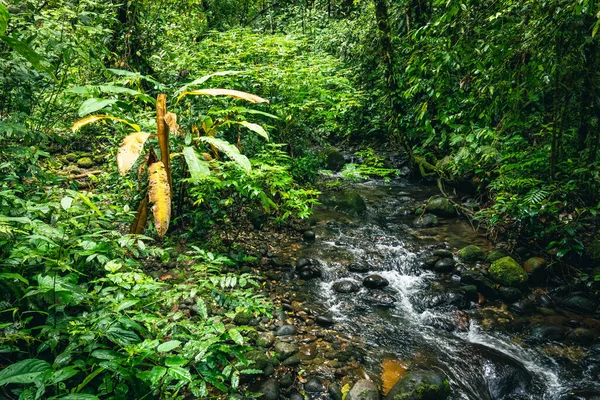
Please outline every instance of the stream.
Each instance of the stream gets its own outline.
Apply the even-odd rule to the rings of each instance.
[[[456,258],[456,250],[474,243],[487,252],[494,249],[493,244],[474,231],[466,220],[441,218],[438,227],[414,229],[415,215],[410,211],[438,192],[435,186],[398,179],[391,182],[369,181],[353,184],[350,190],[357,192],[365,201],[368,209],[359,216],[351,216],[321,206],[316,211],[315,241],[289,251],[294,259],[312,259],[322,271],[322,278],[308,280],[303,287],[311,301],[322,306],[335,322],[335,329],[347,335],[360,338],[366,351],[365,368],[373,374],[381,374],[381,362],[387,359],[397,360],[410,368],[424,368],[444,373],[449,381],[451,389],[450,399],[600,399],[600,349],[589,342],[584,347],[562,339],[575,327],[597,328],[598,320],[547,304],[541,308],[535,294],[528,295],[539,306],[523,316],[512,312],[509,305],[499,301],[478,301],[477,295],[466,293],[456,269],[467,268]],[[423,261],[440,247],[453,251],[456,264],[452,272],[440,273],[424,268]],[[378,274],[390,283],[382,289],[372,290],[362,286],[363,278],[371,274]],[[334,290],[334,283],[341,280],[355,282],[358,292],[343,294]],[[531,327],[541,323],[562,330],[563,334],[545,336]],[[350,272],[348,266],[353,264],[364,267],[349,268],[360,272]]]

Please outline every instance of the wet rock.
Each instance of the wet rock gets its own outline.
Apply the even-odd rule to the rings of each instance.
[[[274,348],[280,355],[280,359],[285,359],[297,352],[298,348],[295,344],[291,343],[283,342],[278,341],[277,343],[276,341]]]
[[[502,258],[509,256],[509,255],[505,250],[501,249],[496,249],[492,251],[487,255],[486,260],[489,264],[496,261]]]
[[[504,300],[508,302],[514,302],[520,299],[522,295],[522,293],[519,289],[511,287],[501,286],[498,291],[500,296],[503,300]]]
[[[269,360],[264,351],[256,350],[252,350],[244,354],[247,360],[255,362],[250,366],[253,368],[259,369],[264,371],[269,364]]]
[[[299,273],[299,277],[304,280],[309,280],[314,278],[318,278],[322,277],[322,271],[318,266],[310,265],[311,266],[304,267]]]
[[[554,306],[552,299],[547,295],[543,294],[536,297],[536,302],[539,306],[547,308],[550,308]]]
[[[304,232],[303,237],[304,241],[309,242],[311,242],[315,240],[316,236],[314,231],[310,230]]]
[[[463,248],[459,251],[458,256],[462,261],[469,262],[474,262],[481,261],[485,260],[485,254],[482,249],[478,246],[474,245],[470,245]]]
[[[528,248],[524,246],[520,246],[515,249],[515,253],[522,259],[526,257],[530,252],[529,248]]]
[[[293,325],[283,325],[276,330],[275,335],[278,336],[288,336],[292,335],[296,333],[296,327]]]
[[[95,164],[93,160],[89,157],[83,157],[77,160],[77,166],[81,168],[90,168],[94,166]]]
[[[65,156],[65,157],[67,161],[72,162],[70,163],[76,162],[79,157],[76,153],[70,153]]]
[[[526,395],[530,393],[533,380],[531,373],[521,364],[517,361],[499,351],[493,349],[482,345],[473,345],[473,351],[480,354],[486,359],[484,366],[486,373],[485,383],[487,384],[490,399],[521,399]],[[530,399],[530,395],[523,398]]]
[[[478,296],[478,291],[477,286],[473,285],[464,285],[460,287],[460,291],[468,298],[472,300],[477,300]]]
[[[305,400],[305,397],[300,393],[296,390],[293,390],[288,396],[289,400]]]
[[[431,198],[428,202],[426,206],[426,211],[437,216],[442,217],[451,217],[456,216],[456,211],[454,206],[450,202],[447,198],[441,197]]]
[[[319,197],[319,201],[326,207],[338,210],[342,212],[353,214],[361,214],[367,209],[366,204],[360,195],[356,192],[347,190],[336,192],[328,192],[323,194]]]
[[[333,325],[334,325],[335,322],[330,318],[323,316],[318,316],[316,319],[316,323],[321,326],[325,327],[329,327]]]
[[[374,382],[366,379],[361,379],[355,383],[351,389],[348,393],[346,400],[379,400],[379,392],[377,387]]]
[[[300,360],[310,360],[316,357],[317,353],[317,347],[315,342],[311,342],[313,343],[308,343],[300,346],[296,355]]]
[[[304,258],[300,258],[302,259],[298,259],[296,263],[296,271],[300,271],[306,267],[312,265],[312,261],[308,259]]]
[[[344,157],[342,153],[335,149],[332,148],[325,150],[325,165],[327,169],[332,171],[337,172],[341,171],[346,163]]]
[[[575,295],[568,298],[563,302],[563,306],[568,309],[577,313],[584,314],[593,314],[596,309],[596,303],[593,301],[585,297],[579,295]]]
[[[539,324],[535,324],[530,327],[530,336],[534,341],[542,343],[550,341],[556,341],[561,340],[565,337],[566,329],[560,326],[555,325]]]
[[[597,338],[597,334],[593,330],[585,328],[577,328],[573,330],[568,334],[568,339],[573,342],[578,344],[585,345],[589,345],[593,343]]]
[[[446,249],[435,249],[433,255],[442,258],[451,258],[453,257],[453,253],[450,250]]]
[[[263,383],[260,387],[259,392],[263,394],[259,399],[270,400],[279,400],[279,395],[280,389],[278,381],[274,379],[269,379]]]
[[[510,257],[504,257],[492,263],[489,270],[493,280],[504,286],[519,288],[525,287],[528,279],[528,275],[514,259]]]
[[[327,391],[323,383],[322,379],[315,377],[310,377],[307,381],[303,386],[304,390],[309,393],[319,393]]]
[[[393,307],[397,299],[393,296],[380,290],[371,290],[365,298],[365,300],[373,305],[381,307]]]
[[[435,371],[418,370],[409,372],[394,385],[386,397],[387,400],[444,400],[450,395],[450,388],[449,383],[445,376]]]
[[[252,320],[253,316],[252,312],[245,310],[247,311],[242,311],[235,314],[233,321],[238,325],[248,325],[251,320]]]
[[[273,345],[275,337],[273,333],[271,332],[262,332],[260,333],[259,333],[256,339],[256,345],[260,347],[267,348],[271,347]]]
[[[351,272],[362,273],[370,272],[371,268],[370,266],[366,264],[353,263],[349,265],[348,265],[347,269]]]
[[[340,293],[346,294],[350,293],[354,293],[360,291],[360,287],[356,282],[348,280],[342,280],[337,282],[336,282],[332,285],[332,289],[337,292]]]
[[[434,268],[435,271],[440,272],[447,272],[451,271],[455,264],[455,261],[451,258],[443,258],[435,263]]]
[[[425,228],[434,227],[439,225],[439,221],[437,217],[435,215],[431,214],[428,214],[421,216],[413,221],[413,226],[417,228]]]
[[[424,267],[431,269],[433,269],[435,265],[439,260],[440,262],[440,257],[435,256],[425,259],[423,262]]]
[[[516,314],[525,315],[531,314],[536,311],[536,306],[534,302],[527,298],[521,300],[514,303],[509,307],[511,311],[515,312]]]
[[[379,275],[373,274],[364,278],[363,282],[363,286],[364,286],[371,289],[377,289],[385,287],[389,285],[389,281],[381,276]]]
[[[282,365],[289,367],[293,367],[298,365],[302,362],[301,361],[296,355],[293,355],[283,360]]]
[[[330,383],[327,389],[328,393],[330,396],[332,400],[342,400],[343,396],[343,394],[340,387],[337,383],[333,382],[331,383]]]
[[[283,374],[279,381],[281,386],[285,388],[290,387],[294,382],[294,376],[292,373],[288,372],[287,372]]]
[[[546,265],[546,261],[543,258],[539,257],[531,257],[524,262],[523,269],[529,274],[534,274],[539,271],[544,269]]]
[[[486,277],[479,271],[475,269],[470,269],[462,272],[461,277],[461,282],[470,285],[474,285],[478,288],[476,289],[485,296],[490,297],[495,297],[498,295],[495,284],[491,280]]]

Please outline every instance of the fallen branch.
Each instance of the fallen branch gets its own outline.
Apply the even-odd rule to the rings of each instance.
[[[73,179],[79,179],[88,177],[92,175],[96,175],[102,173],[102,171],[98,170],[94,170],[96,171],[90,171],[85,173],[74,175],[69,175],[68,178]]]

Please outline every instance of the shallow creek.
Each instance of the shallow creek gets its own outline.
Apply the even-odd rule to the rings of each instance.
[[[291,259],[307,258],[315,260],[323,272],[322,278],[308,281],[303,287],[311,301],[325,307],[335,322],[335,329],[347,335],[361,338],[366,351],[366,369],[373,374],[379,374],[383,359],[397,360],[411,368],[424,368],[442,371],[449,378],[452,399],[600,399],[599,365],[590,360],[591,346],[580,347],[571,343],[533,340],[528,326],[553,314],[570,320],[587,318],[553,307],[542,316],[537,310],[526,316],[519,316],[510,312],[506,304],[488,301],[478,306],[476,296],[467,297],[461,290],[460,277],[451,272],[442,274],[425,269],[422,262],[437,248],[446,248],[454,252],[467,245],[476,244],[486,251],[492,250],[494,246],[481,235],[475,233],[467,221],[456,219],[441,219],[438,227],[418,229],[413,227],[414,216],[410,210],[438,192],[436,188],[401,179],[388,183],[372,181],[354,184],[351,189],[359,193],[367,205],[367,212],[353,217],[323,207],[316,211],[315,241],[300,248],[288,249]],[[376,293],[362,286],[363,277],[375,273],[389,280],[389,286]],[[361,288],[358,293],[344,294],[333,291],[332,285],[341,279],[355,281]],[[349,272],[348,265],[354,263],[370,266],[366,272]],[[396,301],[391,305],[381,307],[390,297]]]

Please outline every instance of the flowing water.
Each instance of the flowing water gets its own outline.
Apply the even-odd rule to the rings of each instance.
[[[442,275],[422,268],[421,261],[432,254],[434,248],[446,247],[455,250],[474,243],[489,251],[493,245],[474,232],[468,222],[455,219],[442,219],[439,227],[423,229],[412,228],[414,217],[408,210],[438,192],[436,187],[424,187],[403,179],[388,183],[371,181],[357,184],[352,188],[365,199],[368,209],[362,216],[354,218],[323,208],[316,211],[316,241],[297,251],[296,256],[317,259],[324,273],[321,280],[307,286],[313,301],[327,307],[336,324],[336,328],[363,339],[368,354],[366,364],[375,373],[382,360],[393,358],[412,366],[443,371],[450,381],[453,399],[599,399],[598,367],[561,355],[555,349],[569,350],[566,345],[555,343],[534,344],[522,330],[510,328],[516,321],[501,303],[487,303],[487,310],[497,310],[496,316],[506,315],[504,327],[486,324],[484,308],[460,294],[458,277],[451,274]],[[389,281],[389,286],[379,293],[385,300],[392,296],[397,300],[391,307],[381,307],[365,287],[359,293],[339,294],[332,289],[333,282],[342,279],[351,279],[360,285],[365,275],[377,273]],[[361,273],[348,272],[347,267],[352,262],[370,265],[369,272]],[[462,319],[463,327],[457,327],[456,319]]]

